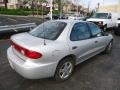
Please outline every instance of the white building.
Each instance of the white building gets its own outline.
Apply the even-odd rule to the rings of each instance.
[[[5,7],[4,0],[0,0],[0,7]]]
[[[22,4],[23,3],[19,0],[8,0],[8,4],[7,4],[9,9],[14,9],[19,8]]]

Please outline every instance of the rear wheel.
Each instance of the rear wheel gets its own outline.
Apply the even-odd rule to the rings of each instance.
[[[72,74],[74,69],[74,60],[73,62],[72,58],[69,57],[64,59],[58,64],[54,78],[56,81],[64,81],[71,77]]]

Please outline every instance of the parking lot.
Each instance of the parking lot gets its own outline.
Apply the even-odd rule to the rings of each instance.
[[[102,53],[76,66],[73,76],[68,80],[64,82],[59,83],[54,81],[52,78],[41,79],[37,80],[29,80],[22,77],[17,73],[13,70],[11,68],[8,62],[6,53],[7,51],[7,49],[10,45],[10,40],[8,39],[4,39],[0,40],[0,90],[120,90],[120,37],[118,36],[114,36],[114,45],[113,50],[111,54],[104,54]],[[37,23],[41,21],[36,19],[35,22],[37,22]],[[28,19],[28,21],[31,21],[31,19]],[[112,33],[112,31],[109,32]],[[18,19],[17,21],[19,21]]]
[[[18,24],[31,23],[35,22],[37,24],[41,23],[41,19],[38,17],[31,17],[33,16],[28,17],[24,17],[20,16],[22,17],[18,16],[14,17],[16,16],[9,16],[5,15],[7,16],[2,15],[2,17],[0,14],[0,26],[7,25],[13,25]]]

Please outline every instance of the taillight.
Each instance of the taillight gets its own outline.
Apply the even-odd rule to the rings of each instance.
[[[42,57],[42,54],[38,53],[39,52],[31,51],[27,50],[25,53],[25,57],[26,56],[33,59],[37,59]]]
[[[13,47],[18,51],[24,55],[25,56],[32,59],[37,59],[42,57],[42,54],[35,51],[32,51],[24,48],[18,45],[13,42],[11,42]]]

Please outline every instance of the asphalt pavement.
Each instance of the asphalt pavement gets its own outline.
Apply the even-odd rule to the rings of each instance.
[[[24,16],[26,17],[20,16],[11,16],[7,15],[9,16],[5,15],[7,16],[1,15],[0,16],[0,26],[11,25],[21,24],[30,23],[36,23],[36,25],[38,25],[42,23],[43,21],[44,20],[38,17],[36,17],[30,16],[28,17]],[[19,33],[20,32],[24,32],[22,31],[17,32],[13,30],[9,30],[11,31],[3,32],[5,31],[0,32],[0,39],[8,38],[13,34]],[[23,31],[27,31],[29,30],[25,30]],[[45,19],[44,21],[46,21]],[[9,33],[8,34],[8,32],[9,32]]]
[[[64,82],[60,83],[56,82],[51,78],[42,79],[36,80],[29,80],[22,77],[17,73],[13,70],[11,68],[8,62],[6,53],[7,51],[7,49],[10,45],[10,40],[8,39],[4,40],[0,40],[0,90],[120,90],[120,37],[118,36],[113,36],[115,37],[114,41],[114,45],[113,50],[111,54],[100,54],[76,66],[73,76],[68,80]]]
[[[10,41],[9,38],[7,39],[0,40],[0,90],[120,90],[120,37],[118,36],[114,36],[114,45],[113,50],[111,54],[104,54],[102,53],[82,63],[75,67],[75,69],[74,73],[70,79],[64,82],[59,83],[54,81],[52,78],[41,79],[37,80],[32,80],[26,79],[22,77],[12,69],[11,68],[8,62],[6,52],[7,54],[7,49],[10,45]],[[112,31],[111,32],[112,34]]]
[[[5,16],[1,15],[3,16],[0,15],[0,26],[9,25],[21,24],[28,23],[33,23],[33,22],[37,24],[40,24],[41,22],[41,18],[37,17],[31,17],[33,16],[29,17],[25,17],[17,16],[18,17],[12,16]]]

